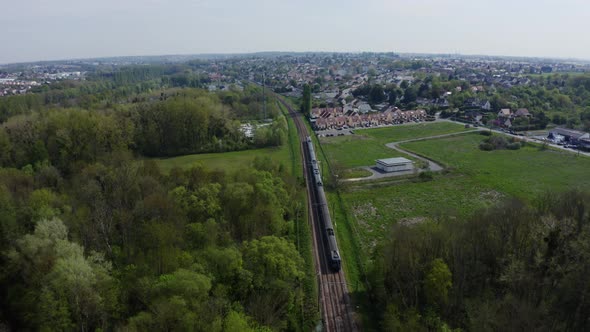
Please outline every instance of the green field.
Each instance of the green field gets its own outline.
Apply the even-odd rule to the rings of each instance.
[[[434,136],[465,131],[464,126],[458,124],[447,122],[438,122],[434,123],[425,123],[387,127],[383,128],[356,130],[354,135],[330,137],[321,138],[321,143],[327,156],[335,166],[343,168],[349,168],[373,165],[376,159],[394,157],[407,156],[385,146],[386,143],[396,142],[411,139]]]
[[[450,167],[450,173],[436,175],[433,181],[423,182],[408,180],[391,181],[390,183],[376,184],[353,185],[341,194],[349,219],[353,221],[353,227],[357,228],[360,242],[364,248],[370,249],[389,232],[389,226],[398,221],[416,222],[439,215],[468,215],[483,207],[489,206],[503,198],[513,196],[528,200],[548,191],[562,191],[574,188],[590,190],[590,178],[587,173],[590,168],[590,158],[556,150],[539,151],[538,146],[527,146],[519,150],[502,150],[487,152],[479,150],[478,145],[485,137],[476,133],[468,134],[444,138],[406,143],[402,147],[441,162]]]
[[[282,163],[289,168],[291,164],[290,159],[291,157],[288,145],[277,148],[269,148],[220,153],[194,154],[170,158],[154,159],[164,173],[168,173],[173,167],[188,168],[197,164],[201,164],[209,169],[222,170],[229,172],[233,172],[251,164],[254,159],[258,156],[262,157],[267,156],[278,162]]]
[[[538,146],[527,146],[519,150],[500,150],[489,152],[479,150],[478,145],[484,137],[477,134],[468,134],[463,136],[450,137],[437,140],[413,142],[401,145],[402,147],[440,161],[460,173],[470,177],[482,185],[492,187],[504,193],[528,199],[548,190],[557,191],[562,191],[572,188],[590,189],[590,177],[588,176],[590,167],[590,158],[565,151],[550,149],[543,151],[539,151]]]
[[[355,168],[351,168],[353,169],[348,169],[343,171],[341,175],[341,179],[342,179],[362,178],[371,176],[373,173],[365,169]]]

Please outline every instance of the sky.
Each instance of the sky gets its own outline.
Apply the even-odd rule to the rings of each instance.
[[[408,53],[453,53],[590,59],[590,0],[293,0],[16,0],[0,0],[0,63],[5,63],[114,56],[219,53],[245,53],[265,51],[395,52]]]

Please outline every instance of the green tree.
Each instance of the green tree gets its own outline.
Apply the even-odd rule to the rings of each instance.
[[[443,305],[448,301],[448,295],[449,291],[452,286],[452,274],[445,262],[442,259],[438,258],[432,261],[430,271],[425,275],[424,290],[428,303]]]
[[[302,105],[301,107],[302,113],[308,116],[310,115],[312,106],[311,101],[311,88],[309,84],[305,84],[303,87],[302,101]]]

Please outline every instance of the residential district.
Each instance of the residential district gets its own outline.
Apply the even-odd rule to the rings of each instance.
[[[590,97],[580,93],[580,85],[587,84],[583,74],[590,72],[590,63],[576,60],[478,56],[381,53],[277,53],[247,54],[108,58],[0,66],[0,96],[24,94],[33,89],[65,80],[98,79],[96,73],[119,67],[136,68],[154,63],[178,64],[179,71],[167,81],[172,83],[176,80],[193,82],[191,86],[223,91],[242,90],[247,84],[254,83],[288,97],[298,98],[308,93],[311,100],[309,109],[302,109],[309,117],[314,128],[318,131],[380,126],[445,119],[514,132],[542,135],[559,143],[559,137],[574,137],[560,134],[550,135],[549,130],[577,131],[584,134],[590,130]],[[242,130],[251,137],[257,126],[245,124]],[[572,140],[574,147],[581,146],[582,138]]]

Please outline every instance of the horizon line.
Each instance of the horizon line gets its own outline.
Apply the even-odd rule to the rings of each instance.
[[[230,52],[213,52],[191,53],[148,54],[136,55],[114,55],[90,57],[78,57],[28,61],[16,62],[0,63],[0,66],[23,65],[30,64],[54,62],[81,61],[108,59],[138,58],[157,57],[172,57],[177,56],[181,57],[216,56],[244,56],[262,54],[278,53],[305,54],[361,54],[365,53],[374,54],[384,54],[393,53],[399,55],[436,56],[448,56],[471,57],[508,58],[546,60],[569,61],[584,62],[590,64],[590,59],[574,57],[546,56],[503,55],[497,55],[473,53],[431,52],[411,52],[381,51],[285,51],[275,51]]]

